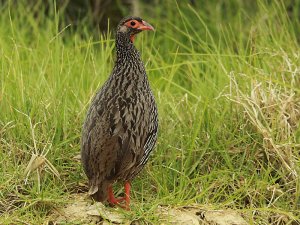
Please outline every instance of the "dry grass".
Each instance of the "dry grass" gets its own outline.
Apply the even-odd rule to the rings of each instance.
[[[257,156],[260,158],[265,157],[268,165],[272,166],[274,170],[284,170],[285,177],[287,182],[290,180],[299,179],[299,155],[300,145],[296,139],[296,132],[299,128],[300,120],[300,96],[298,91],[300,72],[300,67],[292,63],[285,51],[272,56],[281,58],[282,63],[278,65],[278,74],[275,70],[268,74],[265,70],[251,66],[256,76],[245,74],[236,74],[234,71],[229,74],[230,81],[229,94],[223,95],[228,99],[239,106],[244,113],[245,120],[253,126],[262,138],[262,148],[258,149]],[[241,90],[238,80],[243,79],[249,81],[247,90]],[[294,56],[298,59],[299,55]]]

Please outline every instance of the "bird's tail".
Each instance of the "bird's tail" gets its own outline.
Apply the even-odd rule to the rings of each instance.
[[[105,182],[101,182],[103,183],[96,185],[92,184],[90,187],[88,194],[96,201],[99,202],[103,202],[107,200],[108,196],[108,189],[109,183]]]

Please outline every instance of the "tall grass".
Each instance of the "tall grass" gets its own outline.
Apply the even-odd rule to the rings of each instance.
[[[197,204],[212,209],[232,208],[240,211],[250,223],[260,224],[300,222],[300,194],[299,187],[300,113],[299,64],[299,15],[295,7],[293,13],[288,12],[283,2],[277,1],[270,3],[259,1],[253,6],[238,0],[213,2],[195,6],[168,0],[158,7],[145,12],[144,18],[156,27],[156,33],[144,33],[138,36],[136,43],[142,54],[159,108],[160,123],[159,140],[155,151],[145,170],[133,183],[133,209],[129,216],[133,220],[137,218],[156,224],[160,220],[155,214],[159,205],[175,207]],[[84,23],[73,30],[72,26],[61,22],[63,15],[54,12],[47,16],[32,13],[26,5],[20,4],[14,6],[7,4],[1,8],[0,35],[1,72],[0,77],[0,202],[1,224],[23,222],[39,224],[45,221],[50,211],[67,203],[70,195],[86,189],[86,178],[76,157],[79,153],[81,128],[90,99],[112,71],[114,56],[114,44],[111,32],[94,38]]]

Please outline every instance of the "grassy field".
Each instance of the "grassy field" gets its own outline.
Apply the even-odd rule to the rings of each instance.
[[[173,1],[167,0],[158,7],[146,10],[143,18],[156,28],[155,33],[144,32],[137,37],[136,46],[141,52],[148,72],[148,76],[158,104],[160,123],[158,144],[146,168],[133,182],[132,211],[125,215],[130,219],[157,224],[161,222],[155,213],[159,205],[174,207],[196,205],[212,209],[232,208],[240,212],[250,224],[300,224],[300,218],[300,62],[299,38],[300,34],[299,11],[300,1],[295,0],[292,9],[286,10],[286,1],[268,1],[272,3],[245,1],[216,1],[192,7],[182,1],[179,6]],[[0,224],[46,224],[49,213],[55,208],[65,205],[72,194],[85,191],[87,182],[80,163],[76,158],[80,151],[80,141],[81,129],[87,108],[93,95],[110,74],[114,61],[114,48],[113,33],[99,35],[97,30],[91,31],[83,21],[75,30],[72,25],[62,23],[63,14],[51,12],[49,16],[34,13],[27,7],[20,4],[16,6],[2,5],[0,9],[0,172]]]

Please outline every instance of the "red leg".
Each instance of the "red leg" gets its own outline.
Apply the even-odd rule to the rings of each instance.
[[[130,189],[131,187],[130,182],[126,181],[124,186],[125,190],[125,197],[119,198],[115,198],[113,191],[112,185],[109,185],[108,188],[108,200],[111,205],[118,205],[127,210],[131,209],[130,208]],[[125,205],[120,205],[120,202],[124,201],[125,199]]]
[[[125,209],[128,210],[130,209],[130,190],[131,186],[129,181],[126,181],[124,186],[125,190]]]
[[[124,201],[124,198],[115,198],[113,191],[112,185],[109,185],[108,190],[108,199],[109,203],[113,205],[118,204],[122,201]]]

